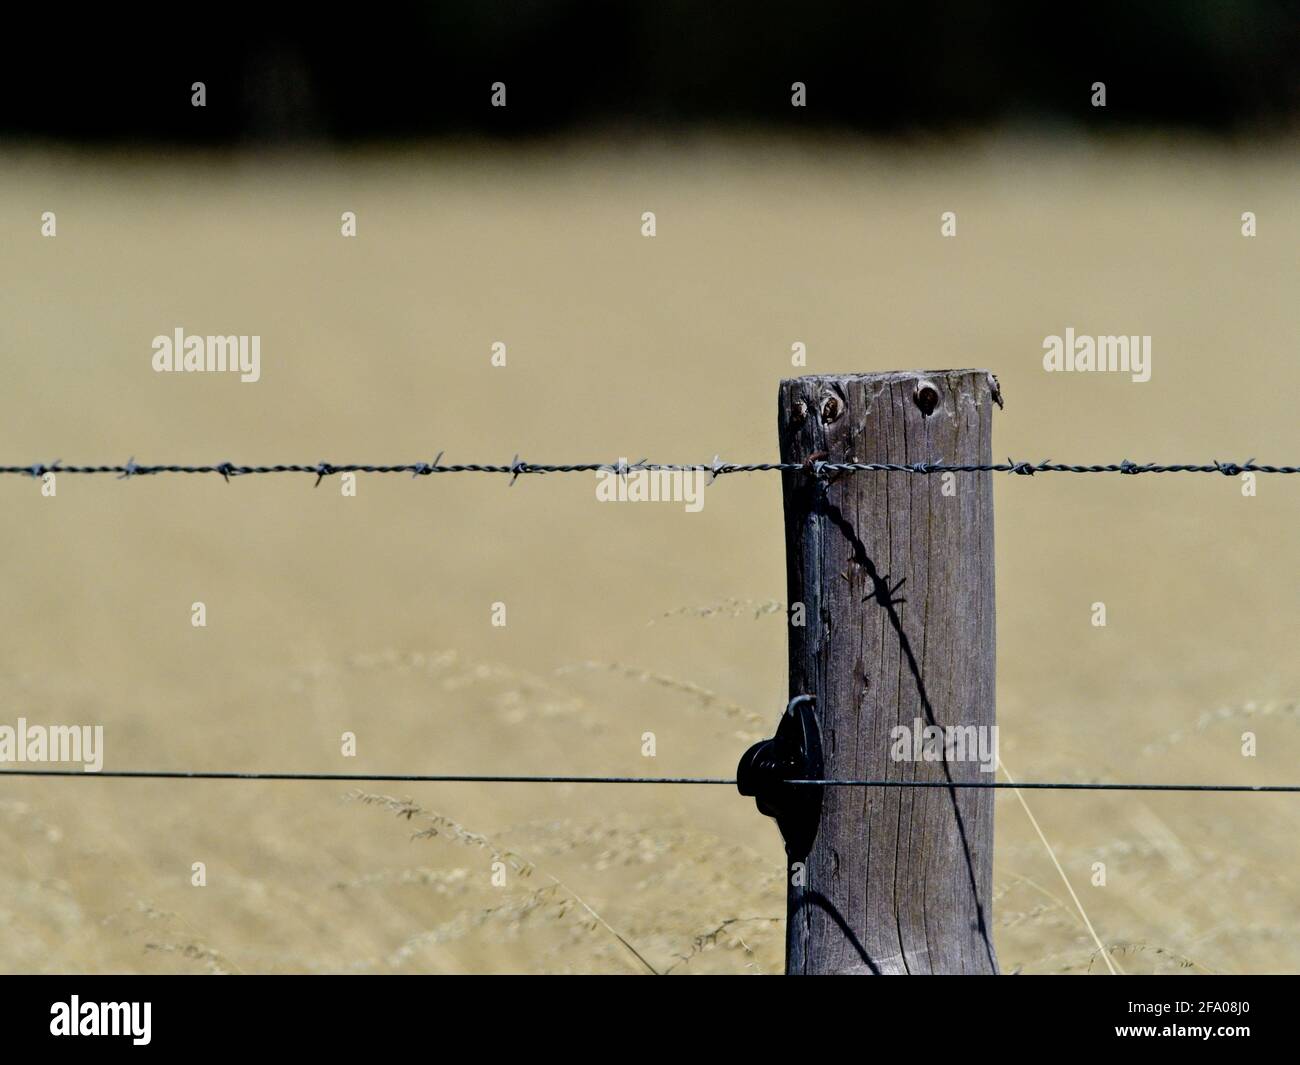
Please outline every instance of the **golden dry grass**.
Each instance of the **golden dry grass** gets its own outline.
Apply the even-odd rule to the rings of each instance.
[[[1156,141],[1042,144],[995,138],[928,150],[697,138],[669,144],[583,144],[272,157],[96,156],[9,147],[0,165],[3,461],[366,461],[620,458],[761,460],[775,455],[773,398],[795,340],[808,343],[810,371],[985,365],[1000,375],[1008,407],[996,417],[997,452],[1031,460],[1298,460],[1295,153]],[[365,478],[354,500],[306,478],[61,479],[54,501],[19,477],[0,482],[0,719],[105,724],[109,767],[729,775],[749,738],[777,717],[785,686],[780,485],[763,475],[723,479],[704,508],[597,506],[590,478]],[[195,972],[644,972],[615,931],[664,972],[772,972],[781,968],[783,891],[776,829],[729,789],[442,785],[384,789],[399,805],[357,803],[331,784],[11,780],[0,784],[0,970]],[[1255,500],[1226,477],[1072,478],[998,479],[999,709],[1004,757],[1020,779],[1298,781],[1300,664],[1295,653],[1297,484],[1263,477]],[[1300,971],[1300,806],[1293,795],[1026,795],[1102,939],[1127,972]],[[1007,972],[1106,971],[1063,885],[1013,795],[998,796],[995,936]],[[263,336],[263,379],[255,385],[150,372],[150,338],[175,328]],[[1153,381],[1047,376],[1039,368],[1042,337],[1065,329],[1153,335]],[[405,800],[460,827],[413,839],[430,822],[400,815]],[[490,884],[493,855],[517,855],[502,888]],[[338,237],[340,211],[358,211],[360,237]],[[938,238],[942,210],[959,212],[958,238]],[[208,603],[209,628],[190,628],[191,601]],[[488,366],[492,341],[508,343],[509,368]],[[58,238],[38,236],[43,210],[58,212]],[[1241,211],[1258,213],[1260,236],[1239,236]],[[638,236],[643,210],[658,212],[659,236]],[[1238,754],[1243,730],[1259,734],[1258,758]],[[342,731],[358,734],[358,757],[339,757]],[[494,600],[509,604],[505,630],[488,624]],[[1108,628],[1088,624],[1095,600],[1108,604]],[[658,758],[639,756],[644,731],[657,733]],[[207,863],[208,886],[189,886],[193,861]],[[1095,861],[1107,863],[1107,887],[1089,883]]]

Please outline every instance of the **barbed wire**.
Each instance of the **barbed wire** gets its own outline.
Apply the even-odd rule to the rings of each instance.
[[[623,476],[640,471],[708,473],[711,478],[731,474],[765,472],[805,472],[821,478],[842,474],[874,472],[921,474],[991,472],[1030,476],[1041,473],[1120,474],[1215,473],[1232,477],[1243,473],[1298,474],[1300,467],[1256,463],[1253,458],[1242,462],[1176,463],[1136,463],[1129,460],[1104,464],[1070,464],[1045,460],[1037,462],[1019,461],[1009,458],[1005,462],[949,464],[943,461],[900,463],[832,462],[817,458],[802,462],[732,463],[715,456],[711,462],[687,464],[636,462],[532,463],[516,456],[507,464],[467,463],[441,464],[442,452],[431,462],[386,464],[321,462],[310,464],[239,465],[229,461],[215,464],[139,464],[132,458],[123,464],[64,465],[60,459],[50,463],[0,466],[0,474],[43,478],[46,474],[113,475],[121,479],[164,474],[219,475],[228,482],[233,477],[280,474],[314,474],[318,485],[324,477],[346,473],[389,474],[404,473],[416,477],[438,474],[478,473],[510,475],[512,485],[519,476],[532,474],[605,472]]]
[[[382,774],[163,770],[114,770],[94,771],[63,769],[0,769],[0,777],[72,777],[134,779],[166,779],[281,781],[312,781],[366,783],[469,783],[667,785],[736,786],[736,778],[704,777],[657,777],[546,775]],[[952,781],[906,781],[867,779],[795,779],[782,782],[794,786],[855,787],[894,789],[926,788],[1123,791],[1300,793],[1300,785],[1163,784],[1157,783]]]

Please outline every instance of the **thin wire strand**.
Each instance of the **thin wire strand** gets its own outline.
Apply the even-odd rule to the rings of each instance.
[[[942,461],[907,463],[866,463],[821,461],[761,463],[726,463],[716,456],[710,463],[676,464],[619,461],[563,464],[531,463],[516,457],[508,464],[463,463],[443,465],[441,452],[432,462],[385,464],[319,462],[312,464],[239,465],[229,462],[197,465],[175,464],[137,464],[132,457],[124,464],[63,465],[60,459],[52,463],[0,466],[0,474],[42,478],[45,474],[114,475],[120,479],[165,474],[217,474],[228,482],[232,477],[279,474],[305,474],[315,476],[317,485],[324,477],[345,473],[432,475],[436,474],[479,473],[510,475],[512,484],[522,474],[605,472],[623,475],[640,471],[708,473],[711,478],[730,474],[764,472],[807,472],[821,478],[846,473],[885,472],[924,474],[952,472],[994,472],[1030,476],[1040,473],[1115,473],[1127,475],[1166,473],[1212,473],[1233,477],[1243,473],[1300,474],[1300,466],[1259,465],[1253,458],[1242,462],[1179,463],[1173,464],[1122,462],[1103,464],[1076,464],[1017,461],[1009,458],[1004,462],[981,464],[949,464]]]
[[[705,777],[654,777],[545,775],[383,774],[366,774],[166,770],[113,770],[93,771],[67,769],[0,769],[0,777],[80,777],[95,778],[361,782],[573,784],[658,784],[667,785],[736,786],[735,778]],[[784,782],[795,786],[909,788],[1204,792],[1251,792],[1300,793],[1300,785],[1163,784],[1135,783],[956,781],[911,781],[856,779],[797,779]]]

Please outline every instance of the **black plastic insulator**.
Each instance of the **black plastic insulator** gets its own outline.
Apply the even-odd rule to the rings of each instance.
[[[776,820],[791,862],[807,857],[818,830],[824,789],[821,785],[789,783],[793,781],[822,779],[824,768],[813,695],[799,695],[790,700],[773,738],[754,744],[742,757],[737,769],[737,786],[740,794],[755,798],[759,812]]]

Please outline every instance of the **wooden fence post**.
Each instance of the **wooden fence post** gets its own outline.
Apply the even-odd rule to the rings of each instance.
[[[858,472],[823,476],[783,473],[790,620],[789,653],[790,695],[814,695],[826,778],[925,781],[993,780],[996,772],[994,559],[991,473]],[[985,789],[826,787],[816,836],[805,858],[792,855],[788,889],[787,964],[788,973],[996,973],[991,907],[994,791]],[[989,464],[993,402],[1001,402],[996,380],[983,369],[809,376],[783,381],[778,395],[781,461]]]

